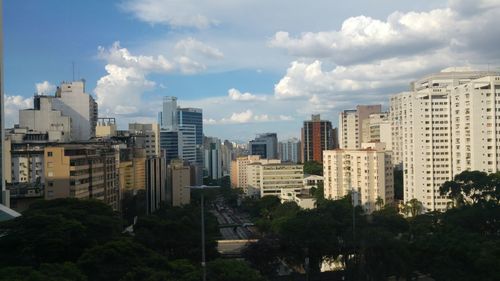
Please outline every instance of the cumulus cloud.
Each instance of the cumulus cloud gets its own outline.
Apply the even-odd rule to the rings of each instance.
[[[259,96],[252,94],[248,92],[242,93],[238,90],[234,88],[232,88],[228,90],[228,96],[231,100],[238,101],[265,101],[267,97],[263,96]]]
[[[383,21],[366,16],[357,16],[346,19],[338,30],[315,32],[305,32],[295,37],[284,31],[277,32],[269,42],[269,46],[286,49],[293,56],[316,58],[327,58],[338,64],[353,64],[399,56],[422,54],[430,50],[436,50],[446,47],[465,48],[469,50],[477,42],[476,38],[484,35],[478,34],[479,29],[491,36],[498,33],[500,20],[494,15],[500,13],[498,1],[451,1],[449,7],[425,12],[395,12],[391,14]],[[479,14],[470,13],[466,14],[462,11],[479,11],[483,12]],[[488,46],[484,46],[476,52],[479,52]],[[474,5],[472,9],[468,4]]]
[[[19,95],[6,95],[4,101],[5,127],[12,127],[13,125],[18,123],[19,111],[22,109],[33,108],[33,98],[26,98]]]
[[[127,1],[122,6],[125,10],[133,13],[138,18],[143,21],[153,24],[164,24],[175,28],[184,27],[204,29],[216,24],[217,21],[209,18],[203,14],[200,8],[201,3],[197,3],[183,0],[144,0],[140,1]]]
[[[35,84],[37,94],[40,95],[45,95],[52,94],[55,92],[56,88],[56,86],[47,81],[43,81],[43,82]]]
[[[222,59],[224,56],[222,52],[218,49],[214,47],[208,45],[191,37],[181,40],[176,43],[174,48],[176,52],[180,53],[186,56],[201,56],[212,59]]]

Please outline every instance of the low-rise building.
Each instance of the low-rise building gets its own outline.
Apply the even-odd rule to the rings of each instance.
[[[286,202],[295,202],[300,208],[305,209],[314,209],[316,206],[316,200],[313,196],[292,190],[287,189],[283,189],[281,190],[280,199],[282,204]]]

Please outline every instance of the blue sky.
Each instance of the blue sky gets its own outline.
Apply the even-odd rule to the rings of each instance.
[[[281,139],[300,136],[301,121],[318,112],[336,124],[339,111],[351,108],[357,104],[376,103],[387,104],[389,96],[407,89],[409,82],[423,75],[451,67],[481,69],[499,66],[500,5],[498,0],[411,1],[407,0],[302,1],[212,0],[203,1],[181,0],[128,0],[120,1],[6,0],[4,4],[4,59],[7,126],[17,122],[17,109],[31,106],[31,96],[36,93],[52,93],[54,86],[63,81],[72,79],[72,64],[75,63],[75,77],[87,79],[87,89],[99,102],[101,116],[116,116],[123,128],[130,122],[154,122],[163,95],[179,96],[180,105],[204,108],[205,134],[234,140],[248,140],[259,132],[276,131]]]

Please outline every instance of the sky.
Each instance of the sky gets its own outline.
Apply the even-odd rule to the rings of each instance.
[[[263,132],[277,132],[279,140],[300,136],[301,123],[317,113],[337,126],[339,112],[359,104],[379,103],[386,107],[391,95],[407,90],[411,81],[434,72],[465,69],[500,70],[500,0],[358,0],[342,1],[320,0],[303,1],[289,0],[125,0],[121,1],[5,0],[4,5],[4,66],[6,127],[17,123],[19,109],[32,107],[32,96],[38,94],[52,94],[59,82],[85,78],[87,92],[95,97],[99,105],[99,117],[116,117],[120,127],[124,130],[129,122],[155,122],[163,96],[177,96],[181,107],[198,107],[203,109],[205,135],[231,140],[246,141]]]

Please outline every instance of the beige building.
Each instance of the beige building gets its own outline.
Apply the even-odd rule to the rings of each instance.
[[[69,198],[88,199],[94,199],[101,200],[110,205],[113,209],[117,210],[119,206],[119,199],[118,176],[116,164],[116,151],[111,147],[105,144],[63,144],[45,147],[44,151],[44,161],[46,186],[45,187],[45,199]]]
[[[101,138],[108,138],[116,136],[117,127],[115,118],[98,118],[96,128],[96,137]]]
[[[140,148],[126,148],[120,150],[119,174],[120,184],[120,188],[121,192],[140,190],[146,190],[146,171],[145,167],[146,163],[146,159],[145,150]]]
[[[361,147],[361,143],[369,141],[364,139],[362,139],[368,135],[363,135],[364,128],[363,127],[365,120],[370,118],[370,114],[381,113],[381,105],[358,105],[356,109],[350,110],[345,110],[339,114],[339,147],[343,149],[357,149]]]
[[[393,127],[393,139],[395,154],[401,155],[399,160],[403,163],[404,179],[404,200],[408,201],[414,198],[422,202],[426,211],[443,211],[447,209],[449,201],[447,197],[440,194],[439,189],[441,185],[463,171],[470,170],[479,170],[489,173],[498,171],[500,164],[499,150],[500,128],[498,124],[500,108],[500,73],[479,71],[471,72],[443,72],[430,75],[412,83],[411,92],[401,93],[391,98],[391,115]]]
[[[167,169],[167,188],[170,192],[171,204],[173,206],[180,206],[185,205],[190,203],[190,191],[191,193],[190,187],[194,181],[192,180],[193,168],[188,163],[181,160],[172,160]]]
[[[233,188],[241,188],[245,189],[247,186],[247,165],[253,163],[258,162],[261,160],[259,155],[249,155],[245,156],[237,157],[236,160],[232,161],[231,168],[231,184]]]
[[[258,162],[247,165],[247,180],[248,178],[247,186],[244,190],[246,196],[259,196],[261,197],[271,195],[280,196],[282,189],[300,192],[303,186],[303,180],[304,176],[303,171],[303,165],[299,164],[285,163],[280,163],[278,159],[273,161],[269,160],[265,162]]]
[[[160,133],[159,135],[160,128],[157,123],[144,124],[140,123],[129,123],[129,131],[133,136],[135,140],[135,146],[137,147],[144,148],[146,152],[146,157],[160,156]]]
[[[292,190],[288,189],[283,189],[281,190],[280,199],[282,204],[286,202],[295,202],[300,208],[305,209],[312,209],[316,208],[316,200],[313,196]]]
[[[394,199],[393,174],[393,168],[391,160],[391,154],[383,149],[380,144],[363,144],[363,148],[359,149],[343,149],[324,151],[324,194],[326,199],[339,199],[344,197],[354,191],[358,194],[359,202],[366,212],[370,213],[377,208],[376,203],[379,198],[383,200],[383,204],[392,204]]]

